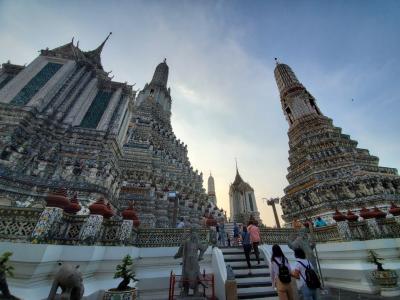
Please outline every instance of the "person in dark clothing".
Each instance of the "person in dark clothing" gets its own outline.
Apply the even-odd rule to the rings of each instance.
[[[244,252],[246,259],[247,264],[249,269],[249,276],[251,273],[250,254],[251,253],[252,245],[251,247],[250,235],[245,226],[244,226],[241,234],[242,244]]]
[[[234,222],[233,233],[234,242],[232,243],[236,246],[239,246],[239,241],[238,243],[239,237],[239,227],[236,222]]]

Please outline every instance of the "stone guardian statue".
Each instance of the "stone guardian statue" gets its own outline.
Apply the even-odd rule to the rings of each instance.
[[[207,245],[200,242],[197,231],[194,227],[192,227],[189,235],[182,243],[174,257],[176,259],[181,257],[183,258],[182,271],[182,281],[179,287],[184,289],[181,292],[181,296],[185,297],[189,295],[189,289],[193,289],[193,296],[195,297],[200,296],[198,289],[200,282],[200,270],[199,261],[203,259],[204,252],[207,250]]]
[[[301,228],[297,233],[293,234],[289,237],[288,246],[293,250],[297,249],[298,248],[302,249],[306,255],[307,260],[309,260],[315,270],[318,270],[317,265],[316,258],[314,254],[313,250],[315,247],[315,242],[311,239],[308,228]]]
[[[80,271],[78,270],[79,266],[74,267],[71,265],[66,264],[62,266],[56,274],[54,278],[51,290],[47,299],[48,300],[58,299],[56,297],[56,293],[59,286],[62,291],[61,295],[59,299],[65,300],[81,300],[84,293],[84,289],[82,275]]]

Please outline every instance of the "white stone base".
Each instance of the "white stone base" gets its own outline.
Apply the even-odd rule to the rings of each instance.
[[[398,287],[394,287],[392,288],[381,288],[380,296],[381,295],[383,297],[391,297],[400,296],[400,288]]]
[[[117,287],[121,280],[113,278],[117,264],[120,264],[123,257],[128,254],[134,259],[134,270],[139,281],[136,285],[140,299],[164,300],[168,298],[170,272],[172,271],[176,274],[181,274],[181,259],[173,259],[174,254],[178,251],[178,247],[143,248],[116,246],[74,246],[0,242],[0,253],[7,251],[13,252],[11,259],[11,265],[15,267],[14,278],[8,278],[9,287],[12,294],[22,299],[30,300],[47,299],[52,283],[52,277],[59,270],[58,261],[75,265],[80,265],[79,269],[82,273],[85,291],[84,296],[91,300],[95,299],[97,292],[101,290]],[[213,272],[211,264],[211,246],[206,252],[203,259],[200,263],[200,270],[209,273]]]

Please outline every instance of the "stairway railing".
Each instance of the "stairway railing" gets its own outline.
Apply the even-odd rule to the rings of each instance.
[[[218,248],[214,247],[212,251],[212,267],[214,275],[215,281],[215,287],[216,293],[215,293],[218,299],[226,299],[225,286],[225,285],[227,278],[226,264],[225,263],[222,251]]]

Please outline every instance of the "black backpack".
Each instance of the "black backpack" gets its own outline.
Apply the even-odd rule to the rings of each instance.
[[[279,268],[279,272],[278,277],[282,283],[290,283],[291,281],[291,275],[288,268],[285,264],[285,262],[286,258],[284,256],[282,259],[282,264],[279,264],[273,257],[273,261],[277,264]]]
[[[300,271],[300,276],[302,277],[306,284],[308,288],[313,289],[321,288],[321,283],[318,276],[311,266],[309,261],[307,266],[302,263],[303,262],[298,261],[304,268],[305,266],[305,279],[303,276]]]

